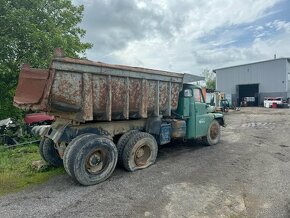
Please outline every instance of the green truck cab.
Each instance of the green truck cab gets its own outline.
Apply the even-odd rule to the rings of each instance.
[[[186,139],[192,139],[201,137],[207,145],[213,145],[218,143],[220,139],[220,126],[225,126],[223,114],[219,113],[208,113],[207,110],[208,105],[205,102],[204,96],[202,95],[202,91],[200,87],[195,85],[188,84],[184,84],[183,89],[180,93],[179,103],[178,105],[177,112],[182,118],[186,120],[186,124],[187,128],[186,133]]]

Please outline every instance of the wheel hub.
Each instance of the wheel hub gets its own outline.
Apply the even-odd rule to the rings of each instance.
[[[215,139],[218,135],[218,126],[217,125],[213,125],[210,130],[210,134],[212,139]]]
[[[136,153],[136,157],[139,158],[143,156],[144,154],[144,150],[142,148],[138,149],[138,151]]]
[[[88,158],[86,162],[86,168],[88,171],[89,172],[93,174],[99,173],[103,168],[103,156],[101,152],[99,151],[95,151],[95,152],[91,154]]]
[[[91,156],[89,162],[90,160],[90,165],[93,166],[94,166],[98,165],[101,161],[100,156],[96,154],[95,154]]]
[[[147,145],[143,145],[139,147],[136,151],[134,157],[135,155],[134,160],[137,166],[142,166],[146,165],[151,155],[151,148]]]

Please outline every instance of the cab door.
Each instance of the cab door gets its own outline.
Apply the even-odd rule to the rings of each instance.
[[[195,127],[196,132],[195,137],[199,137],[207,135],[207,131],[209,126],[210,121],[210,117],[208,113],[207,112],[207,106],[204,99],[202,94],[202,90],[199,88],[195,87],[193,90],[194,100],[196,122],[195,123],[196,129]]]

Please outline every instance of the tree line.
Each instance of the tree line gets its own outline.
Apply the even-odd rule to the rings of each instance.
[[[22,118],[23,112],[13,106],[13,98],[15,91],[21,66],[25,63],[29,63],[31,67],[42,68],[47,68],[52,58],[53,52],[56,47],[62,47],[65,51],[67,56],[74,57],[84,57],[86,50],[92,47],[92,44],[81,41],[86,31],[78,26],[82,19],[84,6],[74,6],[70,0],[0,0],[0,120],[9,117]]]

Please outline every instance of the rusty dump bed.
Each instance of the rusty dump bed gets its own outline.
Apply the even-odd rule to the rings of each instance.
[[[28,109],[46,111],[58,117],[79,122],[92,121],[101,121],[122,120],[144,118],[153,115],[159,115],[170,116],[172,111],[177,110],[178,98],[183,83],[193,82],[201,79],[201,77],[188,74],[184,74],[141,68],[108,64],[86,60],[67,58],[59,55],[54,57],[49,70],[37,69],[32,69],[28,65],[24,65],[20,73],[19,80],[14,101],[14,105],[23,109]]]

